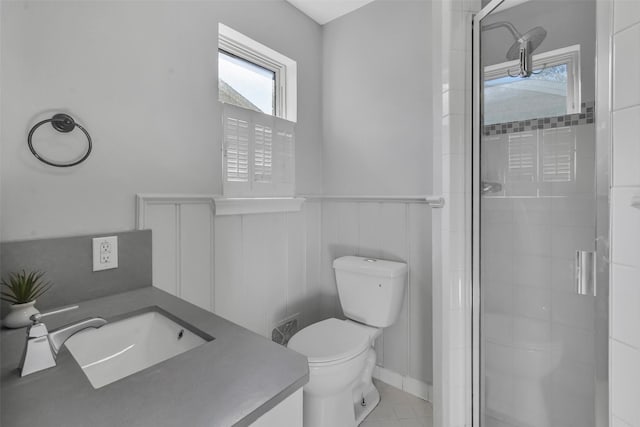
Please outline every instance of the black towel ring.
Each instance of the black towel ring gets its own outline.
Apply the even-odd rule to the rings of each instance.
[[[31,152],[37,159],[46,164],[56,167],[70,167],[80,164],[88,158],[92,150],[92,140],[87,130],[83,127],[74,121],[72,117],[64,113],[54,114],[52,118],[43,120],[34,125],[31,129],[28,135],[28,145]],[[37,128],[44,124],[50,122],[54,129],[62,133],[68,133],[72,131],[77,127],[84,133],[87,139],[88,145],[86,153],[77,161],[70,163],[57,163],[46,159],[39,154],[34,148],[32,142],[32,137]]]

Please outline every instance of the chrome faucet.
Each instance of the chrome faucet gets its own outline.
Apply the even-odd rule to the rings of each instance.
[[[20,375],[23,376],[49,368],[56,366],[56,360],[58,352],[67,339],[79,331],[89,328],[98,328],[108,323],[103,318],[97,317],[85,319],[75,323],[69,324],[48,332],[46,325],[40,321],[43,317],[79,308],[77,305],[41,314],[35,314],[31,316],[32,325],[27,329],[27,340],[19,367]]]

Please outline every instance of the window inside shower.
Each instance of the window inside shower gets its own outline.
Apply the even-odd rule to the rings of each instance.
[[[484,124],[489,125],[501,123],[512,123],[526,120],[550,118],[556,116],[579,113],[581,104],[580,77],[580,46],[576,45],[533,56],[533,74],[529,77],[521,77],[517,75],[517,61],[509,61],[485,67],[484,74]]]

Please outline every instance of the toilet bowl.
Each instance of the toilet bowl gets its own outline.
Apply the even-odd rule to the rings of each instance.
[[[304,328],[294,335],[288,343],[289,348],[307,356],[309,365],[309,381],[303,388],[303,403],[304,427],[357,427],[381,400],[379,394],[372,381],[372,375],[376,362],[376,353],[373,347],[375,340],[382,333],[382,329],[394,323],[402,306],[406,284],[407,267],[404,263],[349,256],[336,259],[334,263],[340,301],[347,320],[332,318],[320,321]]]
[[[288,347],[308,357],[309,367],[309,381],[303,389],[304,427],[354,427],[360,423],[379,401],[379,395],[371,380],[376,358],[376,354],[372,347],[376,337],[380,335],[381,329],[369,327],[347,320],[331,318],[314,324],[302,330],[289,341]]]

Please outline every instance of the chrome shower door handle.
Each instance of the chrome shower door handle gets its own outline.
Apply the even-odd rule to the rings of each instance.
[[[578,250],[576,252],[575,267],[575,274],[576,290],[578,295],[592,296],[596,296],[596,253],[592,251],[584,251]]]

